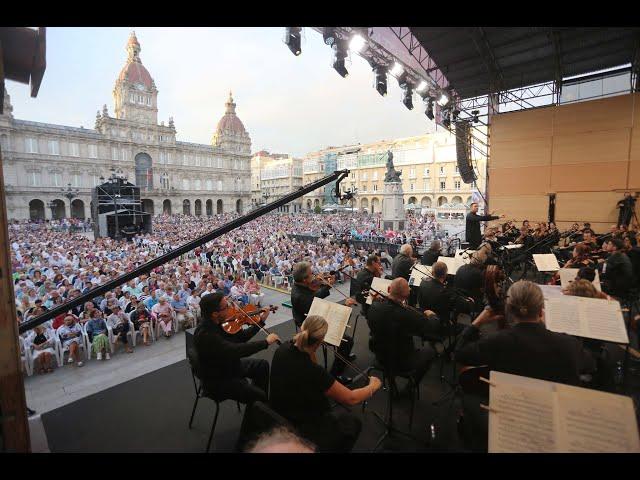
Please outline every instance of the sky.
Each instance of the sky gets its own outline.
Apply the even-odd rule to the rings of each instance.
[[[418,95],[414,95],[412,112],[401,103],[401,91],[395,79],[389,75],[387,97],[381,97],[373,86],[373,74],[367,62],[353,52],[347,68],[350,74],[344,79],[331,67],[331,49],[323,43],[322,34],[305,27],[301,55],[295,57],[283,42],[284,28],[77,28],[47,28],[47,67],[37,98],[30,98],[28,86],[10,81],[6,83],[15,118],[78,127],[93,128],[96,114],[106,103],[110,115],[114,115],[113,90],[117,78],[127,59],[126,45],[131,31],[135,30],[141,49],[140,58],[154,80],[158,91],[158,121],[167,122],[173,116],[179,141],[210,144],[218,121],[223,115],[228,92],[232,89],[237,114],[250,134],[253,153],[262,150],[299,156],[325,147],[388,140],[433,132],[436,126],[424,115],[424,105]]]

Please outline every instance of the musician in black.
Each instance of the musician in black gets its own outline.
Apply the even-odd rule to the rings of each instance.
[[[393,260],[391,268],[393,278],[403,278],[408,281],[410,277],[412,268],[414,264],[413,253],[413,247],[409,244],[403,244],[400,248],[400,252]]]
[[[430,279],[425,277],[420,284],[418,294],[418,304],[421,310],[430,310],[434,311],[442,323],[446,326],[451,319],[451,315],[454,305],[454,293],[447,285],[446,279],[448,270],[447,265],[443,262],[435,262],[432,267],[432,274],[434,278]]]
[[[410,291],[409,283],[403,278],[398,278],[393,280],[389,288],[389,300],[375,300],[369,309],[368,320],[371,335],[370,342],[370,347],[378,360],[383,366],[392,368],[396,371],[404,370],[413,372],[413,378],[417,385],[428,370],[435,355],[434,349],[428,344],[420,349],[415,349],[413,341],[413,335],[427,337],[436,334],[440,327],[440,321],[434,311],[428,310],[423,313],[401,306],[407,302]]]
[[[617,202],[617,208],[619,208],[618,227],[623,226],[628,227],[632,218],[635,213],[636,198],[632,196],[630,192],[625,192],[625,195],[623,199]]]
[[[367,314],[369,306],[366,302],[367,297],[363,292],[369,291],[374,277],[382,277],[383,270],[380,257],[374,254],[372,254],[367,257],[365,268],[361,269],[356,276],[351,282],[350,287],[350,296],[356,300],[361,305],[361,309],[365,318]]]
[[[440,240],[435,240],[431,242],[429,249],[425,250],[421,259],[421,264],[429,266],[433,265],[438,259],[441,254],[441,248],[442,248]]]
[[[310,262],[299,262],[293,266],[293,272],[294,283],[291,293],[291,299],[294,322],[300,328],[306,317],[312,305],[314,298],[324,298],[330,295],[329,285],[318,285],[314,280]],[[338,380],[345,384],[349,384],[352,380],[349,376],[342,375],[346,367],[345,363],[337,357],[334,361],[331,372]],[[353,346],[353,339],[349,336],[345,335],[337,352],[343,357],[349,358],[351,350]],[[357,304],[356,300],[350,298],[344,303],[348,306],[352,306]]]
[[[344,405],[355,405],[369,399],[381,386],[380,379],[371,376],[368,386],[352,390],[344,386],[318,365],[316,353],[322,343],[327,332],[327,322],[323,317],[311,315],[307,317],[293,341],[284,342],[276,351],[272,360],[270,405],[278,413],[291,422],[301,435],[316,444],[320,452],[349,452],[358,438],[362,425],[360,420],[350,412],[341,408],[331,408],[329,400],[333,400]]]
[[[604,261],[600,260],[602,267],[603,288],[606,293],[617,298],[625,298],[633,284],[633,270],[631,262],[628,256],[623,252],[624,242],[618,238],[614,238],[602,246],[609,252],[608,258]]]
[[[480,326],[494,322],[496,317],[489,309],[485,310],[463,331],[456,352],[456,361],[464,365],[478,366],[487,365],[489,371],[495,370],[502,372],[571,385],[579,385],[581,373],[594,371],[595,363],[589,352],[584,349],[580,341],[572,336],[547,330],[544,323],[544,299],[541,289],[534,283],[521,280],[512,285],[508,291],[505,310],[512,327],[485,336],[481,334]],[[464,422],[474,438],[475,443],[486,449],[487,414],[477,406],[484,401],[465,394]]]
[[[226,299],[222,293],[217,292],[203,297],[200,303],[202,320],[196,329],[194,335],[195,352],[200,369],[199,374],[205,386],[209,385],[213,392],[219,392],[227,394],[229,398],[245,403],[256,401],[267,401],[269,374],[269,363],[264,360],[244,358],[269,347],[280,338],[272,332],[263,340],[249,341],[259,330],[258,326],[254,325],[233,335],[227,334],[220,325],[225,319],[221,312],[228,307]],[[256,318],[257,322],[266,320],[269,313],[267,309]],[[252,384],[248,383],[247,378],[252,379]]]
[[[504,214],[500,216],[488,215],[479,215],[477,214],[479,207],[475,202],[471,204],[471,210],[466,217],[466,227],[465,238],[468,243],[470,248],[475,250],[480,244],[482,240],[482,237],[480,229],[480,221],[488,221],[503,218]]]

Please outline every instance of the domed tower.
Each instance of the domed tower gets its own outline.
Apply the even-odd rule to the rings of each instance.
[[[236,106],[230,91],[229,97],[225,105],[225,114],[220,120],[217,125],[216,131],[213,136],[212,143],[215,146],[220,147],[227,151],[246,155],[250,155],[251,149],[251,141],[249,135],[245,129],[243,124],[237,116],[235,110]]]
[[[157,90],[154,82],[146,68],[143,66],[139,56],[141,47],[133,31],[127,44],[128,59],[126,64],[121,71],[114,88],[115,112],[116,118],[135,121],[142,123],[157,125]]]

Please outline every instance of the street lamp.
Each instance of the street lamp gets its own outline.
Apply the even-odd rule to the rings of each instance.
[[[72,188],[71,183],[68,183],[67,188],[62,188],[61,191],[64,197],[66,197],[69,201],[70,209],[70,213],[72,210],[71,203],[72,199],[78,196],[79,190],[78,188]],[[74,215],[70,215],[71,217]]]

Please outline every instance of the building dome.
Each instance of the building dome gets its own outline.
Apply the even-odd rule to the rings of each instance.
[[[220,120],[217,125],[216,131],[216,135],[220,136],[225,134],[240,135],[247,134],[244,126],[240,119],[236,116],[235,109],[236,105],[233,100],[231,91],[228,99],[225,104],[226,108],[225,115]]]
[[[127,62],[121,71],[119,76],[119,80],[135,84],[140,84],[144,85],[146,89],[151,90],[154,88],[154,83],[151,76],[147,70],[142,64],[139,55],[141,48],[136,36],[135,37],[135,32],[132,32],[127,44],[128,58]]]

